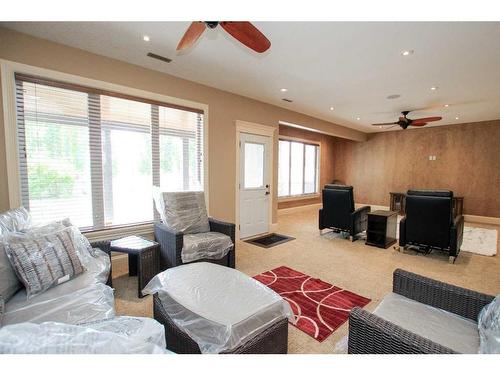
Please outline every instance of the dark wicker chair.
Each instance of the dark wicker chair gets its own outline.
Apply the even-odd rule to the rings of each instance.
[[[274,324],[253,338],[231,351],[223,352],[220,354],[286,354],[288,345],[288,319],[283,319]],[[179,329],[167,314],[157,294],[153,296],[154,318],[164,326],[167,346],[167,349],[179,354],[201,354],[199,347],[184,331]]]
[[[94,248],[98,248],[104,252],[109,256],[110,260],[110,269],[107,282],[106,285],[112,287],[112,265],[111,256],[110,241],[95,241],[97,242],[92,242],[91,245]]]
[[[154,232],[155,240],[160,244],[161,270],[165,270],[169,268],[184,264],[181,257],[183,245],[183,233],[168,227],[165,224],[157,222],[154,227]],[[233,243],[233,248],[221,259],[216,260],[206,259],[197,260],[214,263],[228,267],[235,268],[235,224],[224,222],[211,218],[209,218],[210,231],[224,234],[230,237]]]
[[[352,309],[349,318],[348,354],[451,354],[456,352],[451,349],[443,346],[392,323],[356,306]],[[393,275],[393,292],[421,303],[436,307],[472,320],[477,320],[479,314],[483,307],[490,303],[495,298],[489,295],[448,284],[396,268]]]

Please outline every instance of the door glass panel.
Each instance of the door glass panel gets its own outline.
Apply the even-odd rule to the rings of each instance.
[[[278,196],[286,196],[290,195],[290,187],[289,183],[290,181],[289,177],[290,167],[290,142],[286,141],[279,141],[279,159],[278,174]]]
[[[291,145],[291,195],[299,195],[303,193],[303,181],[304,153],[304,144],[296,142],[292,142]]]
[[[316,154],[317,146],[309,145],[305,145],[305,162],[304,179],[305,177],[304,186],[304,194],[316,193],[316,174],[317,176],[316,169]]]
[[[264,186],[264,145],[255,143],[245,143],[244,148],[244,155],[245,159],[244,168],[244,188],[259,188]]]

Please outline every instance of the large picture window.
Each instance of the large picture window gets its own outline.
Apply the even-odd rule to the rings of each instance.
[[[166,191],[203,190],[203,111],[150,101],[59,82],[54,82],[34,77],[16,74],[17,131],[19,155],[22,204],[29,209],[36,223],[69,217],[75,225],[88,230],[153,221],[154,217],[152,186],[157,185]]]
[[[278,197],[292,197],[318,193],[319,159],[319,146],[316,144],[309,144],[304,142],[293,140],[279,139],[279,146],[278,184]]]

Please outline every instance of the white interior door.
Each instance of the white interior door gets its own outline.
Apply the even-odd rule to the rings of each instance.
[[[240,203],[239,209],[240,223],[240,238],[244,238],[268,232],[269,226],[270,190],[270,169],[269,171],[270,157],[271,137],[241,133],[240,136],[240,182],[239,187],[240,191],[239,195]]]

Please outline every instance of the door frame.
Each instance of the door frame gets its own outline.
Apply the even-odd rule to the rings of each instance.
[[[240,137],[241,133],[246,133],[254,135],[265,136],[270,137],[271,141],[271,146],[269,152],[268,168],[270,176],[270,202],[268,210],[269,223],[268,232],[273,222],[272,219],[273,208],[275,203],[275,193],[276,189],[275,182],[274,152],[277,136],[277,125],[276,127],[238,120],[236,120],[236,141],[235,145],[236,153],[236,168],[235,191],[235,207],[236,239],[240,240],[240,232],[239,228],[240,224],[240,190],[239,186],[240,182]]]

